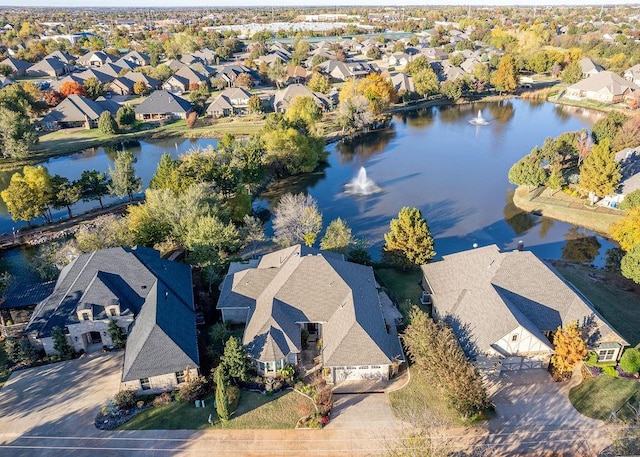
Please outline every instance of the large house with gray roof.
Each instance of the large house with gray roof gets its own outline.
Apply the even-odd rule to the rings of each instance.
[[[62,270],[52,293],[37,305],[24,331],[32,343],[44,349],[47,354],[55,354],[52,330],[59,326],[67,336],[68,341],[76,351],[92,352],[113,344],[109,331],[109,325],[113,319],[127,336],[122,378],[122,388],[140,391],[170,391],[189,377],[197,376],[199,365],[196,324],[190,266],[162,259],[156,250],[141,247],[133,248],[116,247],[81,255]]]
[[[600,361],[618,360],[624,347],[630,345],[593,307],[588,301],[547,264],[528,251],[501,252],[495,244],[446,256],[442,260],[422,266],[424,291],[432,299],[434,319],[446,321],[451,326],[467,355],[482,369],[511,370],[546,367],[554,351],[552,334],[560,327],[576,320],[585,330],[588,347],[596,352]]]
[[[395,326],[393,306],[380,297],[371,267],[348,262],[340,254],[312,249],[301,245],[295,245],[263,256],[260,260],[232,263],[221,287],[221,294],[217,305],[226,323],[246,324],[242,341],[260,374],[275,375],[278,370],[288,364],[297,365],[303,346],[302,333],[321,343],[320,353],[324,378],[330,383],[352,380],[388,379],[405,359]]]
[[[632,97],[634,93],[640,89],[636,84],[627,80],[615,73],[610,71],[603,71],[596,74],[567,87],[565,97],[572,100],[582,100],[586,99],[611,104],[623,102]]]

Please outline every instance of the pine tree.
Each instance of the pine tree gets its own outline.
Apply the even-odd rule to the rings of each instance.
[[[73,356],[74,351],[68,341],[66,336],[60,327],[54,327],[51,333],[52,338],[54,343],[53,348],[59,355],[63,359],[67,359]]]
[[[558,327],[554,335],[553,341],[555,353],[552,357],[551,362],[560,373],[571,372],[577,363],[584,360],[587,355],[587,349],[585,340],[582,334],[582,329],[580,329],[576,320],[566,324],[565,327]]]
[[[561,165],[556,161],[551,168],[551,172],[548,178],[547,183],[547,187],[553,190],[559,190],[565,185],[565,181],[563,176],[562,171]]]
[[[249,376],[249,359],[244,347],[238,339],[232,336],[227,341],[225,345],[224,352],[221,358],[221,366],[227,376],[235,383],[247,381]]]
[[[388,262],[399,266],[406,269],[418,266],[424,264],[436,254],[434,250],[434,242],[426,221],[422,216],[421,212],[416,208],[403,207],[400,211],[397,219],[393,219],[390,223],[390,232],[384,235],[385,241],[386,242],[383,248],[383,254]]]
[[[592,150],[588,157],[584,160],[580,168],[580,186],[584,189],[602,198],[615,192],[621,179],[620,168],[620,164],[615,160],[615,156],[610,147],[610,140],[606,137],[598,144],[593,146]]]
[[[640,284],[640,244],[636,244],[635,246],[628,251],[622,259],[621,264],[621,272],[625,277],[634,281],[635,283]]]
[[[215,392],[216,406],[216,411],[218,416],[221,421],[225,422],[229,420],[229,414],[226,391],[225,381],[225,377],[222,366],[220,366],[216,369],[215,373],[216,393]]]
[[[98,128],[102,134],[113,134],[117,133],[117,129],[118,127],[110,112],[108,111],[103,111],[100,115],[98,121]]]
[[[326,230],[325,234],[320,243],[320,248],[324,250],[329,250],[344,253],[346,253],[349,248],[354,242],[350,227],[341,218],[337,218],[330,223]]]
[[[141,178],[136,176],[133,164],[137,161],[130,151],[123,151],[117,153],[114,163],[114,167],[109,167],[109,173],[112,181],[109,187],[110,193],[118,197],[128,196],[129,200],[133,201],[133,193],[140,191],[142,189]]]

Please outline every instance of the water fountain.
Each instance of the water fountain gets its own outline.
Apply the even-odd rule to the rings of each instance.
[[[359,195],[367,195],[379,192],[382,190],[374,181],[368,178],[366,170],[364,167],[361,167],[356,177],[351,180],[345,187],[347,193]]]
[[[481,109],[480,111],[479,109],[477,116],[468,122],[474,125],[488,125],[489,123],[488,121],[483,118]]]

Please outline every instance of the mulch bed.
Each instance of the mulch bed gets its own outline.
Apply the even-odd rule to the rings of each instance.
[[[115,415],[108,414],[104,415],[101,412],[96,416],[95,423],[96,428],[103,430],[112,430],[116,429],[131,419],[136,415],[154,407],[151,405],[146,405],[140,408],[136,407],[124,411],[120,411]]]

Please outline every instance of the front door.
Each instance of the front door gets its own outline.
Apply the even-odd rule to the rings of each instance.
[[[89,338],[91,342],[91,344],[95,344],[103,342],[102,341],[101,337],[100,332],[90,332]]]

